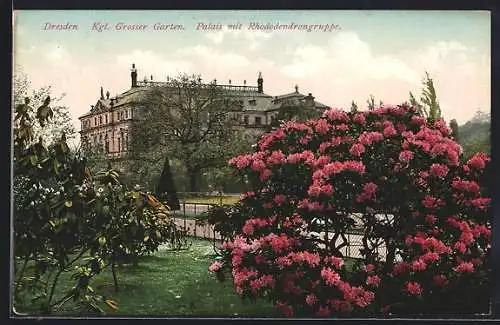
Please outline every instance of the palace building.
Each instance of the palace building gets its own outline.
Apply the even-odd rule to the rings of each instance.
[[[101,86],[100,97],[87,114],[80,117],[81,125],[81,143],[89,148],[101,147],[111,157],[123,157],[127,152],[132,121],[140,115],[140,111],[148,108],[148,94],[152,87],[166,85],[165,83],[146,78],[142,81],[137,81],[137,70],[132,63],[131,76],[131,85],[130,89],[112,98],[108,90],[105,95]],[[257,86],[249,86],[244,80],[243,85],[233,85],[229,79],[228,84],[217,85],[230,97],[239,101],[239,108],[232,113],[237,122],[237,128],[246,134],[255,136],[263,133],[275,119],[280,109],[285,106],[303,105],[313,110],[322,112],[329,107],[316,101],[311,93],[305,95],[300,93],[297,84],[293,92],[277,96],[272,96],[264,92],[262,73],[258,73]]]

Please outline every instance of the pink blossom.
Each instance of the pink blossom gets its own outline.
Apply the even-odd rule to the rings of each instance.
[[[374,287],[378,287],[381,281],[380,277],[377,276],[377,275],[367,276],[366,284]]]
[[[433,284],[437,285],[438,286],[446,286],[449,282],[446,276],[442,275],[435,275],[433,278]]]
[[[427,194],[422,202],[422,203],[426,208],[431,209],[436,208],[442,204],[442,201],[432,196],[428,195]]]
[[[251,155],[242,155],[240,156],[239,156],[232,158],[228,161],[229,165],[236,165],[237,170],[238,169],[241,169],[246,167],[250,165],[251,161]]]
[[[308,305],[312,306],[316,304],[318,300],[317,301],[317,297],[313,294],[309,294],[308,296],[307,294],[305,301]]]
[[[286,201],[286,196],[282,194],[278,195],[277,194],[274,198],[274,202],[278,205],[280,206],[281,205],[285,203]]]
[[[465,253],[466,249],[466,245],[462,242],[461,241],[457,241],[454,245],[453,247],[459,252],[461,253]]]
[[[414,157],[414,153],[413,152],[408,150],[405,150],[401,152],[399,156],[399,160],[402,162],[407,163]]]
[[[421,286],[418,282],[406,282],[405,286],[405,290],[410,294],[413,295],[420,295],[423,291],[422,287]]]
[[[330,268],[323,268],[321,271],[321,277],[325,280],[326,284],[330,286],[334,285],[338,285],[340,282],[340,275],[336,272]]]
[[[349,170],[355,172],[359,174],[364,174],[365,172],[365,167],[363,163],[358,161],[353,161],[349,160],[344,162],[343,166],[345,170]]]
[[[375,142],[381,141],[383,139],[383,135],[379,132],[368,132],[364,131],[358,138],[358,141],[365,146],[370,145]]]
[[[209,266],[208,271],[212,273],[214,273],[218,271],[222,268],[223,264],[221,262],[217,261],[214,262]]]
[[[414,261],[413,261],[411,265],[413,271],[422,271],[426,269],[427,268],[427,264],[421,259],[419,259]]]
[[[271,165],[279,165],[284,163],[286,159],[286,158],[282,151],[280,150],[276,151],[273,151],[269,157],[267,159],[267,163]]]
[[[362,144],[358,143],[356,143],[351,147],[350,152],[352,155],[357,157],[361,156],[361,154],[365,152],[365,148]]]
[[[330,126],[327,122],[327,121],[323,119],[319,119],[316,123],[314,127],[315,127],[316,132],[318,132],[320,134],[326,134],[329,130]]]
[[[261,181],[265,181],[265,180],[269,179],[269,177],[273,174],[271,170],[269,169],[266,169],[262,170],[259,176],[259,178]]]
[[[329,109],[323,113],[323,116],[327,118],[331,121],[348,121],[349,119],[348,115],[343,111],[339,109]]]
[[[384,127],[383,134],[384,136],[388,137],[396,135],[397,133],[396,129],[392,126],[390,126],[385,128]]]
[[[477,199],[470,200],[470,204],[481,210],[487,210],[491,202],[491,198],[475,198]]]
[[[246,222],[242,229],[242,230],[245,235],[252,235],[254,231],[254,228],[252,224],[248,222]]]
[[[426,223],[430,224],[428,225],[432,225],[436,222],[437,218],[435,215],[428,214],[425,218]]]
[[[471,158],[467,161],[467,165],[471,168],[474,169],[478,169],[480,170],[485,168],[486,164],[490,159],[485,153],[480,152],[478,153],[477,153]]]
[[[391,272],[395,275],[399,275],[405,273],[409,271],[410,267],[407,263],[403,262],[401,263],[396,263],[393,268],[393,272]]]
[[[432,164],[429,171],[431,175],[438,177],[444,177],[448,174],[449,170],[449,168],[444,165],[440,164]]]
[[[460,180],[462,179],[458,178],[453,180],[451,186],[456,189],[464,192],[477,193],[479,192],[480,188],[478,184],[476,182],[472,181]]]
[[[333,265],[336,269],[340,269],[344,264],[344,262],[342,258],[334,256],[330,256],[324,258],[325,263]]]
[[[373,271],[374,269],[375,271],[375,265],[371,264],[367,264],[365,265],[364,265],[363,269],[368,273]]]
[[[353,120],[355,122],[359,124],[364,125],[366,122],[366,120],[363,114],[359,113],[358,113],[354,115]]]
[[[454,271],[458,273],[461,273],[470,272],[470,273],[474,271],[474,266],[472,263],[468,262],[461,262],[457,267],[453,268]]]

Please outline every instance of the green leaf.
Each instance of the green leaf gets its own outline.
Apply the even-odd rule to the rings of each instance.
[[[69,208],[72,207],[73,204],[72,201],[68,200],[66,201],[65,201],[64,205]]]
[[[98,241],[101,246],[104,246],[106,242],[106,238],[102,236],[100,237],[99,237]]]
[[[149,236],[145,236],[144,238],[144,242],[148,241],[150,238]]]
[[[31,155],[30,157],[30,161],[33,166],[37,165],[37,156],[35,155]]]

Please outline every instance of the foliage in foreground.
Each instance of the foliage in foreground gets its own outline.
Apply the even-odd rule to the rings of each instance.
[[[71,300],[76,301],[80,313],[104,312],[103,304],[117,309],[116,302],[97,294],[90,285],[92,278],[110,266],[113,271],[115,290],[119,289],[114,267],[117,262],[124,262],[124,258],[154,252],[161,243],[169,239],[177,231],[166,210],[152,195],[136,190],[129,190],[120,184],[117,173],[109,169],[92,177],[83,156],[70,152],[65,135],[47,147],[42,136],[37,143],[33,143],[34,127],[43,128],[54,114],[50,106],[50,97],[34,113],[28,99],[16,107],[14,134],[14,251],[15,258],[14,291],[14,309],[19,314],[30,301],[38,306],[36,313],[44,315],[56,312]],[[72,285],[62,290],[56,290],[60,279],[65,274],[71,274]]]
[[[220,226],[229,225],[234,231],[221,246],[223,259],[212,264],[209,269],[222,277],[224,268],[231,270],[236,292],[246,298],[268,297],[286,316],[348,316],[401,316],[443,313],[466,313],[487,311],[489,299],[490,201],[483,177],[483,171],[489,160],[487,154],[479,153],[464,163],[459,160],[463,150],[451,137],[451,131],[442,119],[426,119],[417,112],[417,108],[404,105],[377,107],[365,112],[329,110],[319,119],[303,123],[290,122],[262,137],[254,153],[233,158],[229,163],[249,179],[252,188],[237,206],[237,219],[216,220]],[[356,222],[362,229],[362,259],[353,269],[345,269],[343,250],[348,244],[346,233]]]

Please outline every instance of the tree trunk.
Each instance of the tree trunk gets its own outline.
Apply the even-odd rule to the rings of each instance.
[[[189,168],[187,171],[189,181],[188,188],[188,192],[199,192],[199,180],[200,174],[199,170]]]
[[[164,200],[171,210],[180,210],[180,205],[172,175],[169,162],[169,157],[166,155],[160,179],[156,187],[156,194],[160,199]]]
[[[115,266],[115,261],[113,257],[113,260],[111,264],[112,276],[113,274],[114,288],[115,292],[117,292],[119,291],[119,287],[117,277]]]

